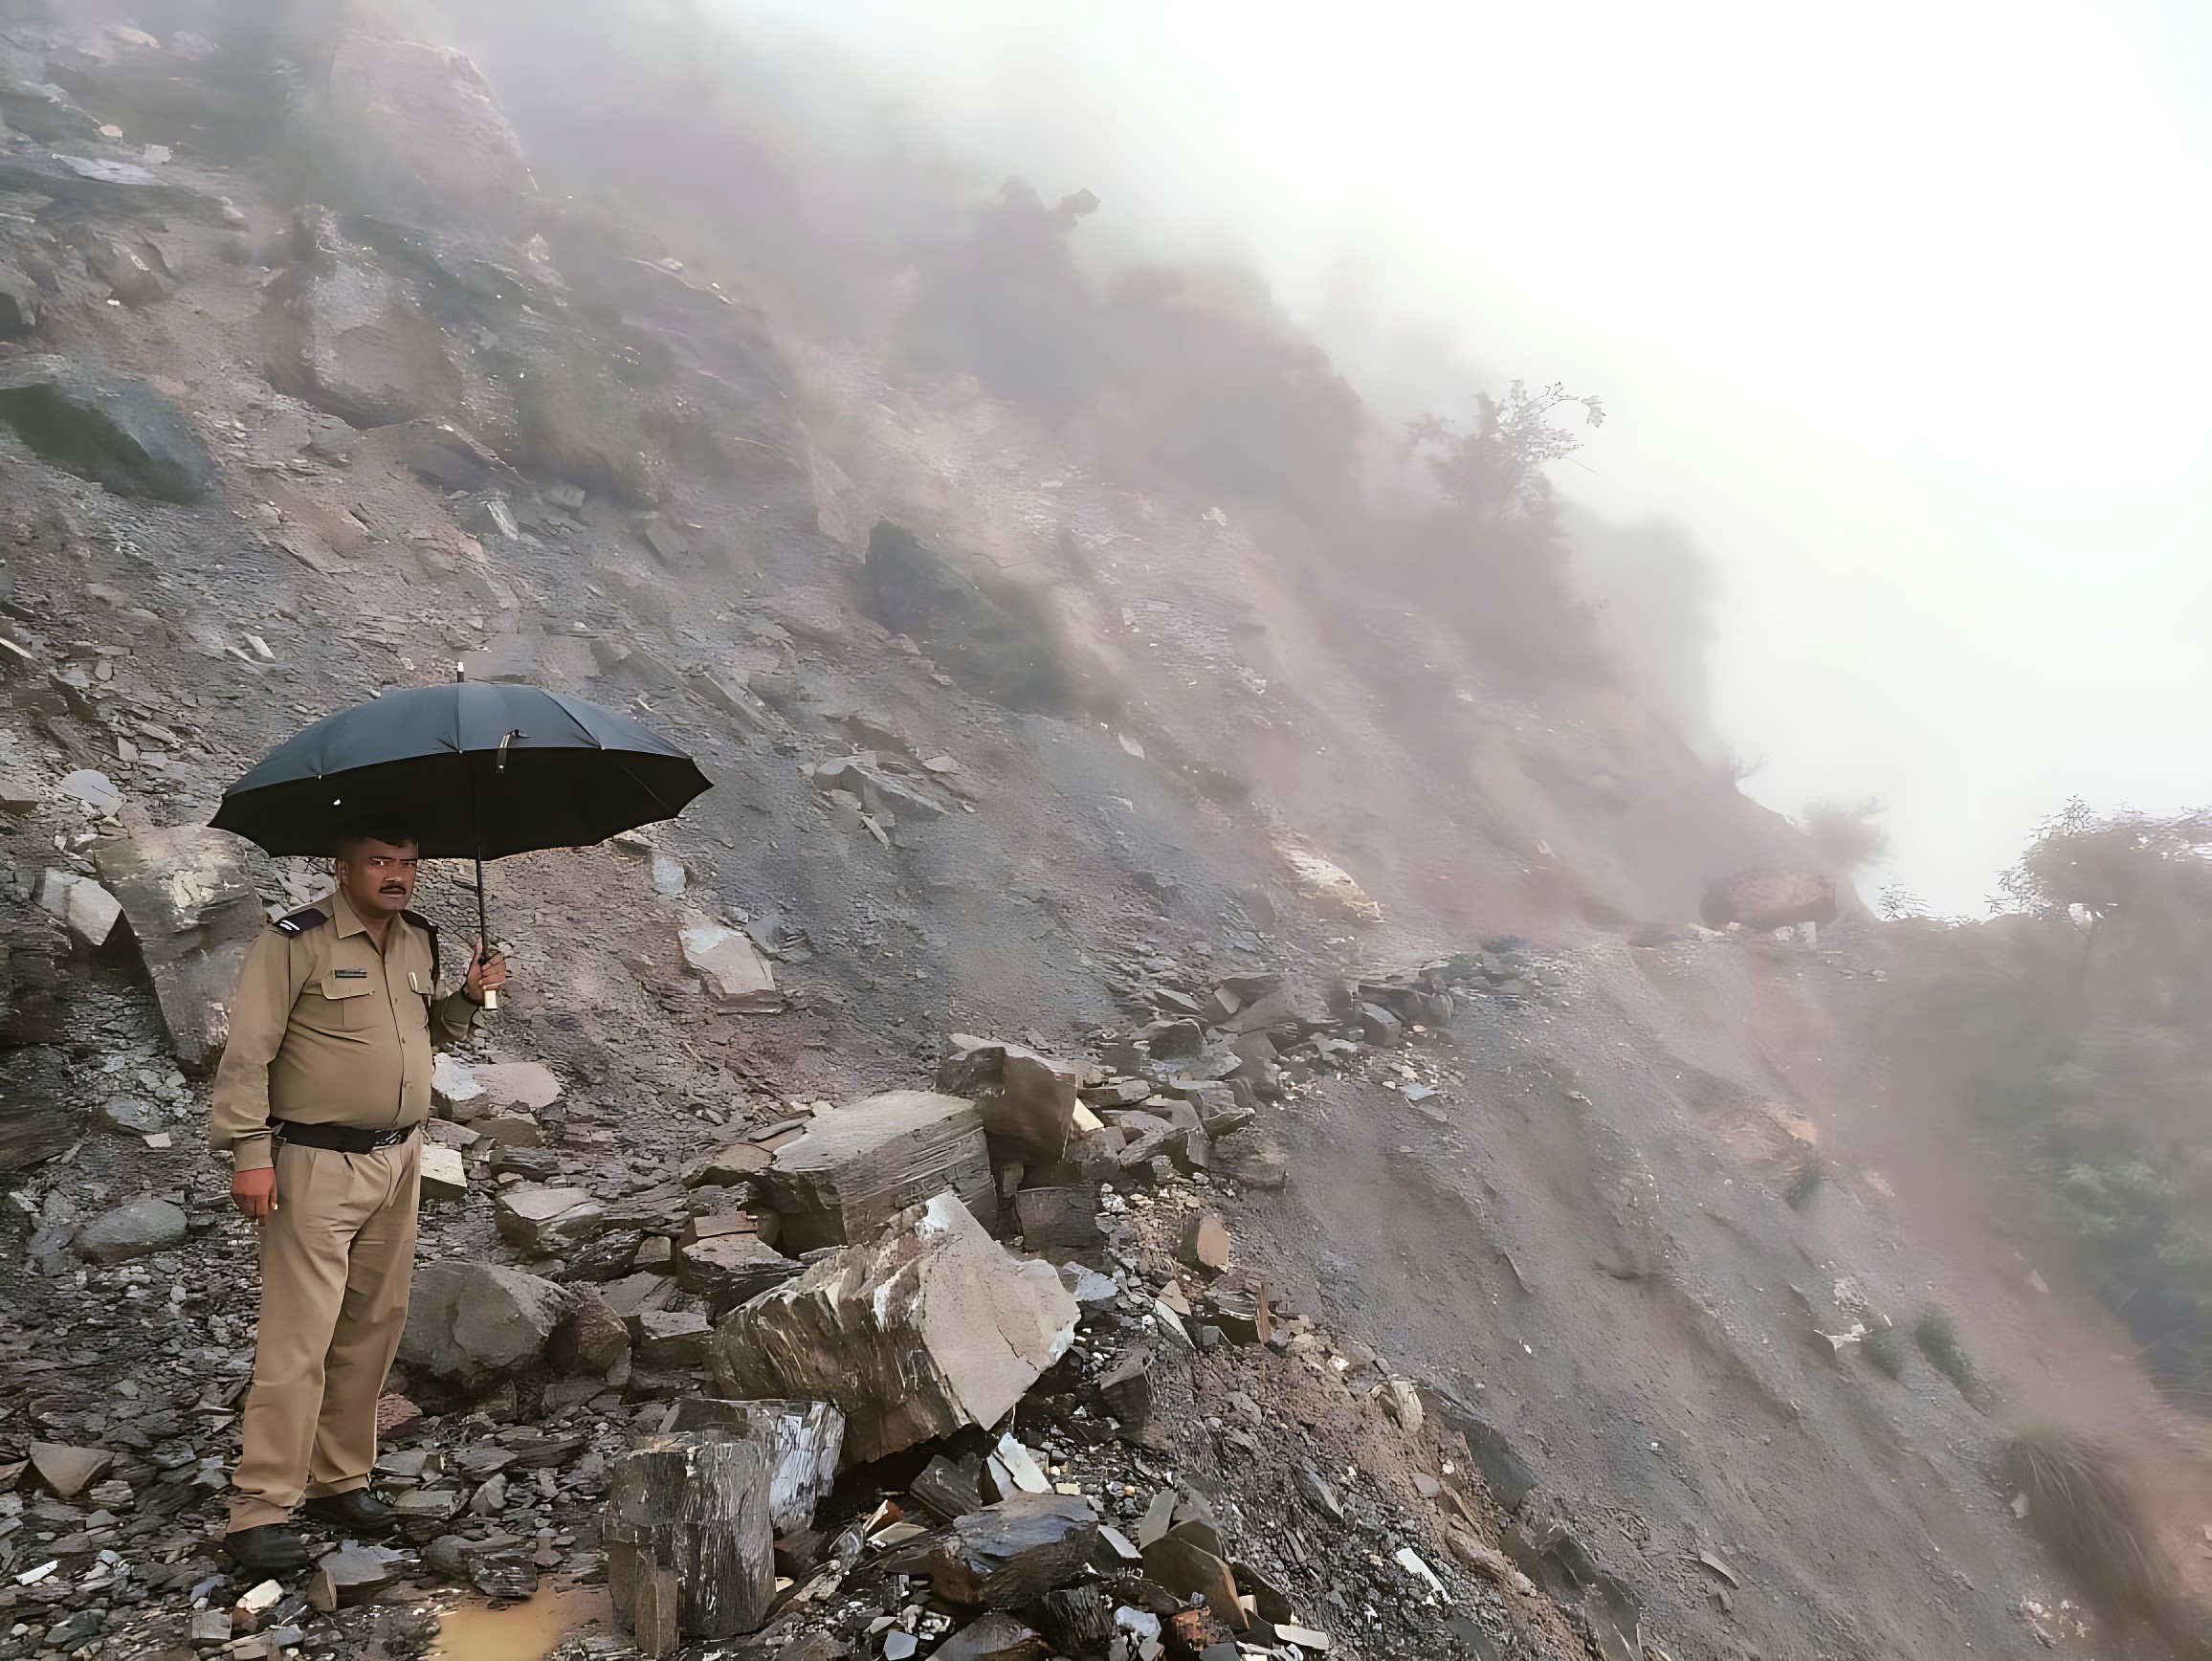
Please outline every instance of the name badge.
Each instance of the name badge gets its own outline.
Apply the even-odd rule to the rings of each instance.
[[[358,968],[339,968],[334,971],[334,978],[348,980],[368,978],[368,970]]]

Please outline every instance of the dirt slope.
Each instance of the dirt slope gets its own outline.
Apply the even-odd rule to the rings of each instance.
[[[1957,1314],[1970,1352],[2020,1398],[2153,1438],[2175,1433],[2156,1413],[2112,1332],[2064,1286],[2032,1294],[1994,1197],[1865,1046],[1859,1002],[1879,957],[1848,941],[1818,953],[1699,938],[1631,948],[1637,925],[1686,923],[1707,878],[1803,846],[1710,771],[1622,685],[1511,683],[1438,618],[1424,575],[1314,558],[1262,510],[1105,476],[1079,441],[965,381],[896,368],[884,342],[808,339],[785,297],[659,228],[680,265],[586,207],[513,196],[513,227],[299,215],[284,158],[208,135],[162,166],[184,204],[160,214],[98,196],[69,212],[11,186],[0,259],[52,270],[35,335],[0,346],[0,369],[37,351],[154,384],[211,445],[219,481],[201,501],[171,505],[100,489],[0,432],[0,538],[13,587],[0,769],[47,790],[71,768],[102,767],[155,823],[203,822],[228,779],[309,715],[470,662],[634,709],[699,755],[718,788],[653,841],[685,867],[684,893],[656,892],[645,859],[614,849],[507,862],[494,891],[521,978],[498,1045],[552,1063],[672,1159],[727,1118],[916,1079],[947,1030],[997,1031],[1072,1052],[1117,1024],[1131,960],[1327,977],[1520,935],[1563,965],[1563,986],[1520,1008],[1480,1006],[1411,1051],[1442,1094],[1419,1105],[1382,1084],[1384,1052],[1270,1110],[1294,1161],[1288,1194],[1237,1219],[1280,1285],[1411,1372],[1475,1396],[1539,1475],[1528,1518],[1560,1517],[1644,1603],[1650,1638],[1677,1655],[2041,1654],[2024,1600],[2054,1611],[2066,1593],[2011,1516],[1988,1468],[1999,1427],[1918,1362],[1894,1384],[1814,1336],[1936,1301]],[[964,686],[950,647],[894,636],[867,563],[872,531],[889,518],[1031,609],[1073,688],[1056,711],[1018,710]],[[188,120],[145,113],[160,49],[117,36],[53,49],[76,97],[127,132],[0,141],[13,164],[63,144],[121,163]],[[790,1013],[737,1018],[703,1005],[675,942],[684,914],[743,913],[781,944]],[[840,825],[810,769],[855,748],[894,760],[936,812],[901,814],[885,837]],[[167,273],[155,299],[120,306],[62,232],[83,226],[153,243]],[[47,808],[6,830],[12,870],[40,870],[70,822]],[[472,188],[522,189],[471,104]],[[1781,1196],[1816,1149],[1829,1180],[1800,1211]],[[439,464],[442,422],[473,434],[457,474]],[[442,875],[429,902],[457,921],[471,899]],[[434,74],[401,52],[369,69]]]

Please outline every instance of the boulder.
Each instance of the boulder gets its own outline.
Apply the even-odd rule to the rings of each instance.
[[[73,1240],[77,1253],[99,1265],[116,1264],[175,1247],[186,1239],[187,1222],[185,1212],[172,1203],[148,1195],[108,1210],[81,1227]]]
[[[301,106],[292,146],[316,172],[328,199],[402,224],[441,225],[495,234],[517,221],[535,188],[520,144],[480,70],[465,54],[409,39],[367,15],[343,29],[324,66],[322,95]]]
[[[144,381],[104,378],[82,372],[56,356],[32,356],[0,366],[0,417],[37,455],[121,493],[189,503],[205,496],[216,478],[213,457],[188,419],[166,397]]]
[[[630,1353],[631,1341],[628,1324],[606,1297],[594,1288],[571,1287],[569,1306],[549,1336],[545,1351],[548,1362],[564,1374],[605,1374]]]
[[[1212,1146],[1212,1168],[1218,1173],[1249,1187],[1266,1190],[1282,1188],[1289,1181],[1288,1158],[1282,1147],[1267,1131],[1248,1127],[1219,1139]]]
[[[1051,1059],[1020,1045],[955,1033],[948,1041],[949,1052],[938,1071],[935,1081],[941,1092],[973,1099],[983,1120],[993,1164],[1047,1165],[1059,1162],[1065,1151],[1084,1071],[1079,1065]]]
[[[671,1429],[712,1437],[759,1441],[768,1450],[771,1462],[770,1496],[771,1519],[778,1536],[811,1526],[815,1506],[832,1488],[841,1458],[845,1430],[844,1415],[830,1403],[815,1401],[727,1401],[694,1395],[679,1399]]]
[[[1058,635],[1041,600],[1001,583],[987,587],[899,525],[880,520],[871,532],[865,564],[873,613],[885,626],[920,643],[962,689],[1021,712],[1062,713],[1070,706],[1071,689]]]
[[[955,1607],[1006,1609],[1027,1606],[1053,1589],[1080,1578],[1098,1541],[1098,1521],[1089,1501],[1079,1496],[1021,1494],[954,1520],[930,1552],[926,1571],[937,1595]]]
[[[1706,926],[1722,930],[1734,923],[1757,933],[1805,922],[1825,927],[1839,916],[1835,884],[1829,877],[1812,870],[1760,867],[1741,871],[1708,887],[1699,909]]]
[[[799,1276],[722,1318],[711,1351],[718,1394],[730,1398],[775,1397],[830,1401],[847,1414],[847,1457],[865,1462],[973,1425],[994,1425],[1073,1341],[1077,1307],[1050,1264],[1018,1260],[990,1237],[956,1194],[947,1191],[900,1212],[871,1242],[827,1254]]]
[[[399,1348],[399,1359],[407,1365],[453,1382],[473,1384],[537,1362],[567,1308],[569,1294],[557,1284],[510,1267],[449,1258],[422,1265],[415,1273],[408,1318]]]
[[[745,931],[696,917],[683,923],[679,939],[686,963],[702,977],[712,997],[741,1012],[773,1012],[783,1008],[782,995],[776,990],[772,969]]]
[[[771,1514],[772,1460],[768,1448],[757,1440],[719,1438],[707,1433],[677,1433],[650,1437],[612,1464],[601,1534],[607,1549],[608,1585],[616,1612],[643,1635],[649,1626],[657,1628],[656,1641],[670,1637],[669,1628],[696,1637],[723,1640],[758,1628],[766,1618],[775,1588]],[[672,1591],[677,1604],[673,1622],[657,1605]]]
[[[901,1209],[948,1188],[972,1207],[988,1207],[993,1193],[984,1124],[974,1104],[957,1097],[922,1092],[899,1091],[881,1094],[814,1117],[802,1136],[780,1149],[759,1182],[760,1195],[780,1218],[779,1245],[791,1254],[866,1240]]]
[[[266,923],[258,898],[239,853],[241,843],[226,833],[194,827],[143,828],[100,839],[93,853],[102,880],[120,902],[148,972],[174,1052],[186,1073],[200,1074],[213,1066],[227,1041],[229,1008],[247,952]]]

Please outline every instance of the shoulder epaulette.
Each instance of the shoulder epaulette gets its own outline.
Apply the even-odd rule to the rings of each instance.
[[[327,924],[329,917],[320,909],[309,907],[296,912],[276,920],[273,926],[288,936],[297,937]]]

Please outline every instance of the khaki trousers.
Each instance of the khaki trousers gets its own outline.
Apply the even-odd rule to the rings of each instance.
[[[357,1154],[279,1142],[276,1162],[277,1210],[260,1226],[261,1298],[254,1375],[242,1421],[243,1441],[228,1524],[230,1532],[284,1521],[302,1498],[339,1495],[366,1486],[377,1453],[376,1406],[405,1326],[415,1250],[421,1137],[396,1146]]]

